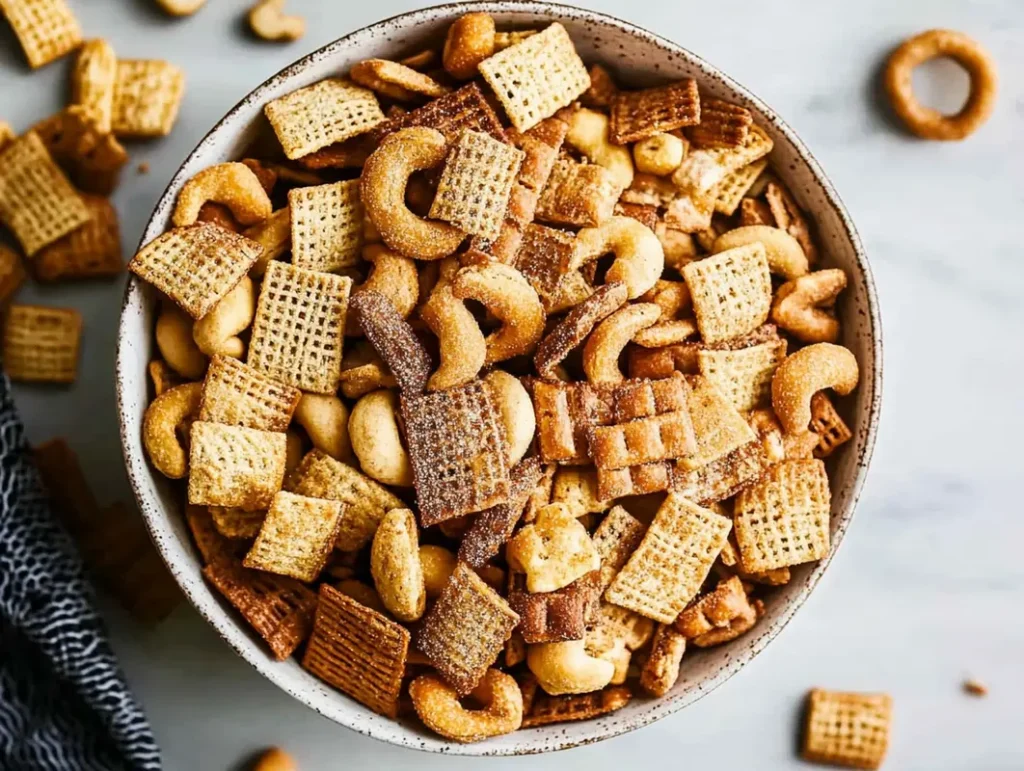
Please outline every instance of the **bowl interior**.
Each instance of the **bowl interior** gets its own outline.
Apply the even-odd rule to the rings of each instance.
[[[832,522],[833,555],[851,519],[873,446],[880,396],[880,329],[873,283],[857,234],[829,182],[801,142],[762,102],[691,53],[655,35],[618,20],[588,11],[543,2],[457,4],[408,13],[352,33],[289,67],[251,93],[202,141],[177,173],[154,212],[142,240],[147,242],[168,228],[174,201],[183,183],[202,168],[238,157],[265,125],[261,109],[268,101],[328,76],[345,72],[352,63],[369,57],[395,58],[417,51],[425,41],[436,42],[451,21],[471,8],[491,12],[501,26],[528,27],[559,20],[568,30],[585,62],[601,61],[611,66],[623,82],[640,87],[683,77],[696,77],[703,92],[748,106],[776,143],[770,161],[815,222],[825,265],[844,268],[851,281],[838,306],[845,344],[855,353],[862,369],[862,381],[854,396],[844,400],[841,409],[855,436],[828,464],[833,489]],[[240,655],[274,683],[323,715],[366,735],[417,749],[468,754],[516,754],[549,751],[597,741],[640,727],[686,706],[721,684],[762,649],[782,628],[818,581],[832,557],[794,570],[791,583],[769,595],[765,617],[750,634],[722,647],[687,653],[678,682],[668,696],[658,700],[635,699],[627,707],[605,718],[520,731],[476,745],[453,745],[415,726],[380,717],[306,673],[294,660],[276,663],[244,622],[203,582],[200,572],[201,563],[185,524],[180,493],[148,465],[141,442],[141,425],[148,398],[146,366],[154,354],[152,336],[157,306],[155,290],[132,277],[126,291],[120,329],[116,379],[126,465],[142,512],[161,553],[192,603]]]

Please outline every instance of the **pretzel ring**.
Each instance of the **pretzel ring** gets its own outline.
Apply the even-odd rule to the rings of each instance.
[[[188,471],[188,455],[177,432],[191,416],[198,412],[203,383],[187,383],[171,389],[158,396],[146,409],[143,426],[143,443],[151,461],[158,471],[172,479],[184,478]]]
[[[469,743],[513,732],[521,726],[523,717],[523,698],[519,685],[513,677],[495,669],[488,669],[471,695],[483,705],[483,709],[471,710],[463,707],[454,688],[434,674],[421,675],[409,684],[409,693],[416,713],[427,727],[444,737],[458,742]]]
[[[811,399],[814,394],[826,388],[832,388],[838,395],[848,395],[856,386],[859,379],[859,366],[853,353],[844,347],[828,343],[817,343],[804,348],[787,357],[777,369],[772,379],[772,405],[780,422],[787,433],[795,434],[807,431],[812,418]]]
[[[418,620],[425,611],[426,596],[423,573],[420,563],[417,525],[413,512],[408,509],[392,509],[386,513],[380,522],[373,539],[371,550],[371,572],[378,595],[389,612],[401,621],[410,622]]]
[[[258,177],[248,166],[238,161],[216,165],[200,171],[184,185],[178,197],[172,218],[175,228],[193,224],[198,221],[200,210],[206,202],[220,203],[228,208],[238,223],[245,226],[252,225],[268,218],[272,212],[272,203]]]
[[[461,269],[456,275],[452,283],[452,293],[458,300],[474,299],[482,304],[502,322],[502,326],[486,338],[486,364],[493,364],[531,351],[543,336],[545,315],[541,301],[535,289],[519,271],[503,263],[491,263],[483,266],[472,266]]]
[[[202,318],[194,322],[192,333],[196,345],[202,353],[208,356],[221,355],[241,359],[245,351],[245,344],[237,335],[249,327],[255,315],[256,305],[256,294],[252,279],[244,275],[237,285],[231,290]]]
[[[467,383],[475,378],[484,365],[487,355],[487,344],[476,320],[463,301],[454,296],[451,285],[452,280],[459,269],[458,259],[448,257],[440,263],[438,280],[430,294],[429,299],[420,310],[420,317],[438,339],[440,352],[440,365],[430,378],[427,385],[429,391],[445,390]]]
[[[804,342],[811,343],[825,342],[834,343],[838,340],[840,325],[836,318],[816,306],[832,302],[847,285],[847,276],[842,269],[830,269],[813,272],[782,285],[777,291],[771,314],[772,321]]]
[[[351,295],[366,291],[376,291],[388,299],[401,317],[405,319],[412,313],[419,299],[419,279],[415,261],[396,253],[379,244],[372,244],[363,249],[362,258],[373,265],[372,269],[365,281],[352,289]],[[351,337],[362,336],[362,328],[355,320],[354,315],[350,313],[347,320],[345,334]]]
[[[569,270],[574,271],[610,252],[615,253],[615,259],[606,274],[605,283],[620,281],[626,285],[629,299],[635,299],[654,287],[664,268],[664,253],[660,241],[651,230],[631,217],[613,216],[599,226],[580,230],[574,243],[573,254]]]
[[[586,652],[584,639],[572,641],[528,645],[527,652],[527,666],[536,677],[541,688],[550,695],[585,693],[600,690],[609,684],[615,673],[615,666],[613,662],[591,656]]]
[[[591,334],[583,349],[583,367],[590,383],[619,383],[625,379],[619,367],[619,358],[626,345],[640,331],[655,324],[661,316],[661,308],[653,303],[638,303],[621,308],[599,324]]]
[[[203,378],[208,362],[207,358],[199,349],[193,337],[194,323],[193,318],[168,301],[163,307],[155,325],[155,341],[162,357],[170,368],[186,379],[194,380]]]
[[[385,244],[398,253],[415,259],[428,260],[440,259],[453,253],[465,238],[465,233],[446,223],[421,219],[408,208],[405,197],[410,176],[416,171],[428,169],[442,162],[447,155],[447,143],[443,134],[433,129],[422,127],[411,127],[396,132],[386,137],[366,161],[360,179],[360,192],[366,215],[376,228]]]
[[[765,250],[770,272],[782,276],[788,281],[804,275],[809,271],[808,259],[798,241],[786,231],[779,228],[760,225],[752,225],[736,228],[726,232],[716,238],[711,249],[713,255],[724,251],[758,242],[762,244]]]
[[[348,431],[349,409],[338,396],[312,393],[302,393],[292,417],[305,431],[315,448],[340,461],[350,465],[354,462],[354,458]]]
[[[884,74],[884,86],[893,109],[911,132],[924,139],[941,140],[961,140],[973,133],[988,119],[994,108],[997,91],[997,74],[995,62],[979,43],[961,33],[950,30],[934,29],[919,34],[903,42],[889,57]],[[965,69],[970,77],[970,92],[964,107],[954,115],[945,115],[918,102],[913,92],[912,71],[922,63],[936,57],[950,57]]]
[[[478,64],[495,53],[495,22],[489,13],[475,12],[464,15],[451,24],[447,33],[442,53],[443,68],[456,79],[467,80],[476,76]]]

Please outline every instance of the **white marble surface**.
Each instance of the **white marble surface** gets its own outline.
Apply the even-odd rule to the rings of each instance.
[[[723,688],[682,713],[627,736],[554,756],[486,761],[421,755],[365,739],[320,718],[263,680],[227,648],[192,610],[184,606],[156,630],[141,630],[112,607],[106,608],[124,668],[151,717],[168,769],[227,769],[261,746],[280,743],[299,757],[301,768],[464,769],[486,763],[495,769],[625,768],[639,765],[763,770],[801,767],[793,755],[800,698],[809,686],[891,691],[896,701],[896,724],[888,769],[1019,769],[1024,767],[1024,620],[1023,519],[1019,510],[1024,403],[1017,389],[1024,370],[1021,249],[1024,164],[1024,5],[1018,0],[778,0],[774,2],[634,2],[603,0],[587,4],[663,33],[723,68],[777,109],[808,143],[844,198],[869,250],[882,301],[887,372],[881,433],[865,495],[844,546],[815,593],[779,639]],[[215,0],[191,20],[171,21],[155,11],[151,0],[71,0],[87,34],[108,37],[123,57],[164,57],[184,67],[190,83],[180,119],[170,139],[132,147],[133,163],[149,162],[149,175],[127,174],[116,198],[129,251],[171,172],[209,127],[248,90],[291,61],[356,27],[423,4],[408,0],[344,1],[290,0],[290,6],[307,17],[309,32],[302,41],[282,48],[248,40],[239,21],[244,3]],[[893,127],[876,99],[877,67],[893,43],[933,25],[961,29],[984,41],[999,63],[1002,79],[996,115],[976,136],[960,144],[919,143]],[[112,379],[116,322],[122,286],[118,285],[24,288],[19,299],[77,306],[85,315],[85,346],[79,382],[69,392],[20,386],[15,392],[33,440],[68,436],[103,501],[128,497],[116,431]],[[0,116],[20,129],[57,109],[64,97],[68,61],[30,74],[6,26],[0,30]],[[956,107],[967,81],[955,67],[939,63],[922,74],[921,85],[939,106]],[[958,686],[965,676],[975,676],[992,688],[984,701],[963,696]]]

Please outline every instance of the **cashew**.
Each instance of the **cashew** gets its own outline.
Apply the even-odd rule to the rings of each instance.
[[[685,152],[685,144],[679,137],[666,133],[657,133],[633,145],[633,157],[638,171],[659,176],[667,176],[676,170],[682,162]]]
[[[645,302],[651,302],[657,304],[662,310],[661,320],[665,321],[678,318],[680,313],[692,307],[692,298],[685,282],[659,279],[653,288],[644,293],[639,299]]]
[[[349,411],[344,402],[336,396],[308,393],[303,393],[294,412],[294,419],[306,432],[315,448],[338,460],[350,465],[354,463],[354,458],[348,432]]]
[[[435,674],[422,675],[409,684],[409,693],[416,713],[427,727],[444,737],[455,741],[468,743],[510,733],[518,729],[522,724],[524,708],[521,688],[513,677],[495,669],[488,669],[472,694],[475,701],[483,706],[478,709],[467,709],[461,704],[456,690]]]
[[[442,54],[442,61],[445,70],[456,79],[467,80],[476,76],[479,63],[495,53],[495,21],[488,13],[477,12],[466,14],[452,23],[447,32]]]
[[[198,412],[203,383],[187,383],[166,391],[151,402],[145,413],[143,427],[143,444],[155,468],[166,476],[175,479],[184,478],[188,472],[188,455],[177,432]]]
[[[422,219],[409,210],[405,200],[406,187],[413,172],[430,168],[442,162],[447,154],[447,142],[443,134],[433,129],[422,127],[413,127],[398,131],[386,137],[369,157],[364,165],[360,181],[361,196],[366,215],[378,230],[384,243],[402,255],[421,260],[439,259],[453,253],[465,238],[465,233],[446,223]]]
[[[454,571],[458,561],[454,553],[441,546],[431,545],[422,545],[418,548],[426,595],[430,599],[435,599],[440,595]]]
[[[806,347],[787,357],[777,369],[772,381],[772,405],[786,433],[795,434],[806,432],[812,419],[811,399],[816,392],[831,387],[838,395],[846,395],[853,391],[859,380],[859,369],[857,361],[852,352],[843,347],[829,343],[818,343]]]
[[[523,275],[511,266],[499,263],[491,263],[484,266],[465,267],[457,273],[452,284],[453,295],[460,300],[475,299],[502,322],[502,326],[486,338],[486,364],[493,364],[531,351],[543,335],[545,319],[544,309],[537,292]]]
[[[391,614],[401,621],[410,622],[418,620],[425,611],[426,596],[423,573],[420,565],[417,524],[413,512],[408,509],[391,509],[381,520],[373,539],[371,551],[371,573],[381,601]]]
[[[623,191],[630,186],[634,175],[633,159],[628,148],[620,145],[612,144],[609,139],[609,120],[608,116],[590,109],[582,108],[573,113],[569,123],[569,128],[565,141],[577,150],[590,161],[605,168],[610,174],[615,184]]]
[[[284,14],[284,6],[285,0],[261,0],[249,10],[248,20],[251,30],[261,39],[271,41],[292,41],[297,40],[303,36],[305,31],[305,22],[303,18],[296,16]]]
[[[406,318],[412,313],[419,299],[419,279],[415,262],[392,251],[379,244],[372,244],[363,249],[363,258],[374,266],[365,282],[351,289],[353,295],[363,291],[377,291],[388,299],[402,318]],[[350,336],[362,336],[361,328],[350,315],[346,325],[345,335]]]
[[[186,379],[197,380],[202,378],[206,370],[208,362],[207,357],[200,351],[193,338],[193,318],[168,301],[163,307],[156,323],[155,336],[156,343],[163,359],[173,370]]]
[[[548,504],[539,510],[533,523],[526,525],[506,545],[506,556],[510,569],[526,574],[526,589],[531,593],[556,591],[570,584],[587,573],[600,568],[600,557],[586,529],[565,504]]]
[[[770,271],[789,280],[802,276],[808,272],[808,260],[798,241],[786,231],[773,227],[753,225],[736,228],[722,234],[715,240],[711,252],[715,254],[759,241],[765,249]]]
[[[573,246],[573,256],[568,270],[574,271],[610,252],[615,253],[615,259],[606,274],[605,283],[620,281],[626,285],[629,299],[636,299],[655,286],[664,268],[664,251],[656,235],[648,228],[631,217],[613,216],[598,226],[580,230]]]
[[[786,283],[777,290],[771,314],[772,320],[780,327],[804,342],[811,343],[825,342],[834,343],[839,339],[840,326],[837,319],[817,306],[832,303],[847,284],[846,273],[839,268],[813,272]]]
[[[191,15],[196,12],[205,4],[206,0],[157,0],[157,4],[167,13],[174,16],[182,17]]]
[[[587,655],[583,639],[574,641],[536,644],[527,646],[527,666],[536,677],[541,688],[550,695],[587,693],[600,690],[610,683],[615,673],[615,664],[609,661]]]
[[[348,426],[351,445],[364,473],[381,483],[401,487],[412,487],[412,471],[407,452],[403,446],[397,420],[398,399],[395,391],[383,389],[365,395],[356,403],[351,412]]]
[[[193,338],[200,351],[207,356],[221,355],[239,359],[245,354],[245,344],[237,335],[249,327],[255,315],[256,305],[256,295],[253,281],[247,276],[243,276],[239,283],[202,318],[193,323]]]
[[[252,225],[269,217],[272,212],[272,204],[259,179],[249,167],[239,161],[216,165],[200,171],[186,183],[179,194],[172,218],[175,227],[182,227],[196,223],[203,204],[210,202],[220,203],[228,208],[237,222],[242,225]]]
[[[487,346],[485,338],[476,320],[463,301],[455,297],[452,291],[451,280],[459,269],[457,258],[451,257],[437,263],[428,263],[427,267],[439,265],[439,277],[426,303],[420,310],[420,317],[438,339],[440,352],[440,364],[428,382],[428,390],[435,391],[449,389],[466,383],[475,378],[485,363],[487,356]]]
[[[536,427],[536,421],[534,409],[530,396],[518,378],[502,370],[494,370],[484,378],[485,384],[490,388],[499,412],[500,420],[504,424],[508,447],[509,467],[513,466],[523,458],[532,443]]]
[[[592,383],[618,383],[625,379],[619,367],[619,357],[626,345],[640,331],[655,324],[661,316],[661,308],[653,303],[636,303],[621,308],[599,324],[591,334],[583,348],[583,367],[588,379]]]

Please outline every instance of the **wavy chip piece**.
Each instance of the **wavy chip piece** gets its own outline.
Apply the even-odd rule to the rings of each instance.
[[[244,566],[291,577],[307,582],[315,581],[334,547],[341,517],[341,504],[337,501],[312,498],[282,491],[275,495],[254,543],[243,562]]]
[[[82,319],[78,310],[26,305],[12,305],[9,309],[3,331],[3,363],[7,375],[14,381],[70,383],[76,380],[82,325]]]
[[[43,282],[111,277],[120,274],[124,267],[121,250],[121,239],[117,211],[108,199],[82,193],[82,198],[91,216],[90,221],[58,240],[42,248],[33,259],[31,265],[34,277]]]
[[[284,432],[288,427],[301,395],[301,391],[281,383],[233,358],[218,355],[213,357],[205,377],[200,404],[198,420],[276,432]]]
[[[81,43],[81,31],[77,21],[64,0],[0,0],[0,9],[12,27],[32,68],[39,68],[70,52]]]
[[[197,421],[192,424],[189,469],[188,499],[191,504],[242,508],[250,511],[269,508],[276,494],[281,488],[285,471],[286,434]]]
[[[360,200],[358,179],[324,185],[294,188],[288,191],[292,256],[292,264],[305,269],[329,272],[356,265],[360,260],[360,251],[363,245],[364,213]]]
[[[803,740],[802,756],[808,761],[864,769],[880,769],[887,752],[890,737],[892,714],[892,698],[887,694],[844,693],[815,688],[809,693]]]

